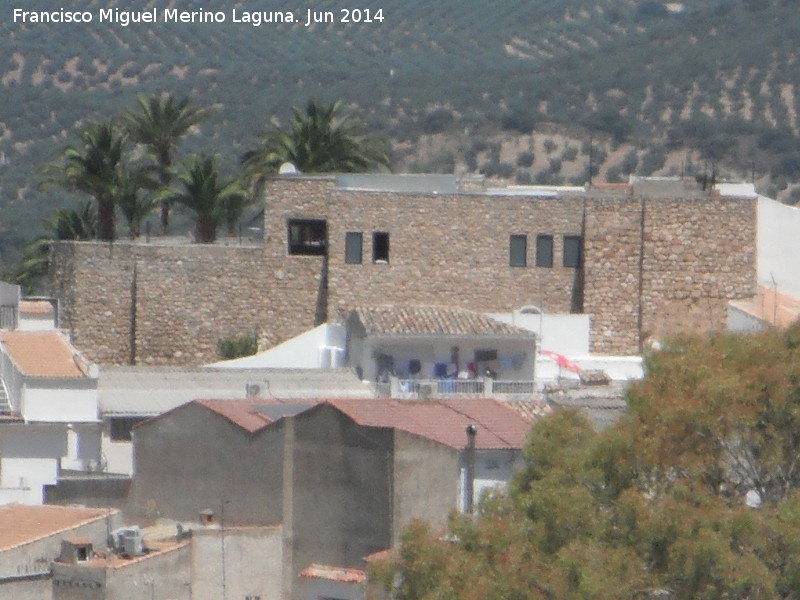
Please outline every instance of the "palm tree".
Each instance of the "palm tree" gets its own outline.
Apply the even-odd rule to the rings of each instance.
[[[322,105],[310,99],[304,111],[293,106],[293,116],[286,130],[274,127],[260,134],[261,144],[258,148],[245,153],[241,160],[251,178],[256,179],[277,171],[281,164],[289,162],[302,172],[310,173],[333,172],[356,172],[380,169],[389,169],[390,164],[386,143],[381,139],[361,133],[361,125],[349,115],[342,114],[340,102]]]
[[[24,246],[20,263],[15,266],[10,276],[13,281],[22,286],[26,294],[34,293],[39,287],[40,281],[48,274],[50,247],[53,241],[62,240],[90,240],[95,238],[97,230],[96,213],[91,201],[87,201],[75,209],[61,209],[44,221],[45,234],[36,238]]]
[[[149,177],[150,168],[131,171],[123,170],[120,176],[117,201],[118,206],[128,225],[130,239],[135,239],[139,237],[141,232],[141,222],[148,215],[155,205],[154,199],[148,194],[148,190],[155,190],[158,186],[153,178]]]
[[[137,98],[140,111],[136,113],[130,111],[126,112],[123,118],[125,128],[133,141],[146,146],[156,161],[162,186],[167,187],[171,181],[173,165],[177,148],[181,140],[191,128],[208,116],[208,110],[192,105],[188,97],[177,99],[174,95],[170,94],[164,97],[155,96],[148,98],[141,96]],[[162,202],[161,213],[161,225],[163,235],[168,232],[170,205],[166,202]]]
[[[212,156],[202,155],[192,159],[188,164],[184,173],[178,176],[179,190],[172,192],[163,199],[171,203],[177,202],[184,205],[195,213],[196,219],[195,241],[199,243],[211,243],[215,241],[218,225],[238,206],[243,206],[247,195],[235,180],[222,181]]]
[[[76,133],[81,143],[65,147],[60,162],[50,166],[48,170],[55,173],[57,181],[69,189],[86,193],[92,196],[96,202],[97,218],[97,239],[111,241],[115,238],[115,202],[119,181],[119,170],[126,139],[111,122],[91,124]]]

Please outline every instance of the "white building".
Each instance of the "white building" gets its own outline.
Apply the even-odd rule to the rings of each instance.
[[[89,470],[98,468],[100,457],[100,434],[98,414],[97,369],[86,361],[58,331],[2,331],[0,335],[0,479],[0,503],[18,502],[30,504],[43,503],[44,486],[55,484],[62,469]]]

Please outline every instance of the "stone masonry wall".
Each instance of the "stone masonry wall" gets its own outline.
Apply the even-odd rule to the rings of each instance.
[[[505,311],[533,304],[552,312],[569,312],[577,269],[562,267],[562,235],[580,235],[582,200],[475,194],[422,194],[333,190],[333,179],[301,179],[271,181],[267,189],[266,256],[269,271],[285,270],[306,257],[286,256],[287,220],[296,217],[326,219],[328,230],[328,318],[334,318],[356,305],[413,304],[456,305],[475,310]],[[553,268],[535,267],[536,234],[554,235]],[[509,236],[513,234],[526,234],[528,239],[526,267],[509,267]],[[362,264],[345,264],[345,236],[347,232],[363,232]],[[389,232],[389,264],[372,264],[372,233]]]
[[[584,246],[584,272],[585,276],[584,311],[592,316],[590,350],[599,353],[637,353],[639,346],[639,302],[641,230],[641,214],[639,201],[630,196],[623,198],[593,198],[587,201]]]
[[[727,301],[755,295],[756,200],[724,198],[696,190],[682,198],[637,197],[634,191],[568,193],[553,197],[479,193],[427,194],[335,189],[335,178],[295,176],[271,179],[266,188],[264,246],[59,243],[53,250],[54,292],[61,300],[62,323],[72,331],[74,343],[97,362],[111,364],[175,364],[197,364],[216,360],[216,342],[221,338],[258,332],[263,347],[270,347],[359,305],[406,304],[455,305],[478,311],[506,312],[526,305],[536,305],[551,313],[581,310],[592,315],[591,350],[598,353],[638,353],[646,340],[683,330],[698,331],[724,327]],[[324,219],[327,224],[327,257],[288,255],[288,219]],[[584,268],[563,267],[564,239],[568,235],[584,235]],[[536,239],[539,234],[553,235],[553,266],[536,267]],[[509,236],[527,235],[526,266],[509,266]],[[345,264],[345,239],[348,232],[362,232],[362,263]],[[389,233],[389,264],[372,262],[372,233]]]
[[[642,296],[642,336],[657,338],[679,331],[701,333],[724,328],[727,320],[727,304],[731,300],[753,297],[756,292],[756,251],[757,203],[756,199],[722,198],[713,196],[704,198],[657,200],[647,200],[645,204],[645,235]]]
[[[585,249],[585,312],[592,315],[591,351],[602,354],[640,352],[642,343],[680,332],[701,333],[725,328],[727,304],[730,300],[754,296],[756,286],[756,199],[722,198],[699,193],[692,198],[639,198],[632,196],[612,198],[595,198],[587,201]]]
[[[130,364],[134,358],[137,364],[199,364],[219,360],[216,350],[217,341],[225,337],[258,334],[262,346],[272,346],[307,329],[314,319],[322,262],[320,257],[303,257],[290,272],[264,270],[263,249],[259,246],[154,245],[119,243],[112,245],[86,242],[56,244],[52,256],[54,289],[62,304],[62,325],[71,331],[73,342],[93,360],[103,364]]]

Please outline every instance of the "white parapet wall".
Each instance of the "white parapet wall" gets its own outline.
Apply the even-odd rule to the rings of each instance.
[[[536,333],[538,348],[552,351],[567,356],[589,355],[591,317],[587,314],[540,314],[537,307],[524,307],[510,313],[490,313],[486,315],[491,318]]]

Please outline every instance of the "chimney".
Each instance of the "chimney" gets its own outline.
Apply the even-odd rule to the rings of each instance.
[[[473,511],[474,482],[475,476],[475,440],[478,429],[477,425],[471,424],[466,427],[467,441],[465,456],[466,467],[465,470],[464,495],[464,514],[472,515]]]

